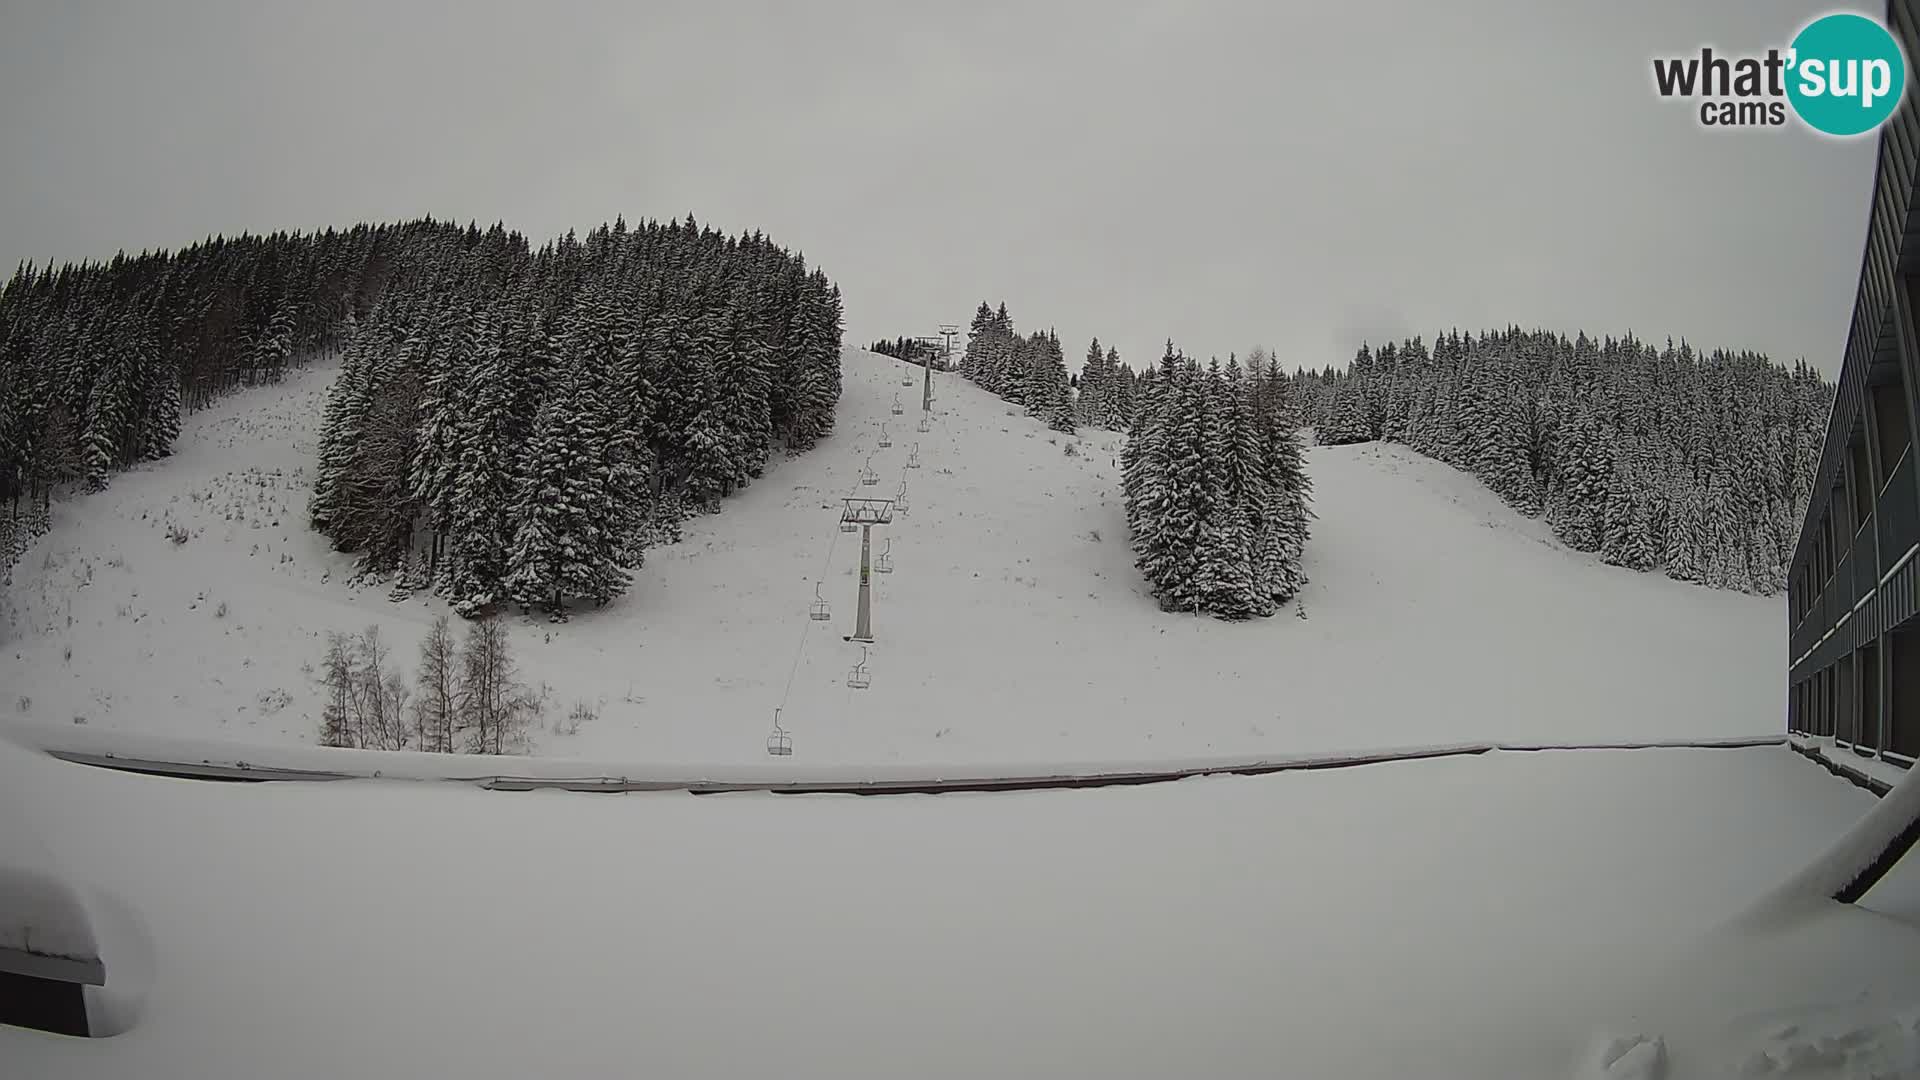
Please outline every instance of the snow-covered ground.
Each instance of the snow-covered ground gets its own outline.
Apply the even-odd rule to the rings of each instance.
[[[1727,922],[1815,861],[1875,800],[1786,748],[1508,753],[1102,790],[897,797],[524,793],[385,781],[225,785],[136,776],[63,764],[0,739],[7,845],[82,901],[108,975],[90,1005],[111,1039],[82,1042],[0,1028],[0,1075],[97,1077],[614,1075],[1551,1077],[1920,1076],[1920,870],[1904,866],[1857,908],[1820,903],[1728,929]],[[914,433],[916,391],[886,359],[851,351],[838,433],[817,451],[784,463],[650,560],[623,601],[560,626],[513,619],[524,675],[601,711],[579,734],[541,733],[531,773],[572,775],[618,764],[644,776],[941,775],[1322,754],[1421,744],[1610,742],[1779,733],[1782,697],[1780,604],[1598,566],[1451,469],[1389,445],[1314,449],[1313,586],[1277,619],[1239,626],[1160,613],[1143,593],[1126,547],[1113,433],[1058,437],[952,376],[939,376],[933,431]],[[174,459],[117,478],[107,493],[65,503],[6,591],[0,732],[84,731],[73,744],[139,750],[133,736],[175,736],[213,756],[312,743],[320,700],[313,678],[326,632],[379,623],[405,664],[439,603],[345,584],[352,564],[303,527],[314,431],[331,371],[318,369],[193,417]],[[858,543],[834,528],[842,495],[892,493],[906,476],[912,509],[886,529],[897,571],[877,577],[872,689],[847,689]],[[773,762],[761,750],[773,708],[784,701],[795,757]],[[805,609],[822,574],[834,621],[811,623]],[[380,757],[391,775],[434,772],[417,757]],[[300,750],[282,763],[325,768],[326,751]],[[883,483],[856,482],[869,453]]]
[[[776,705],[794,738],[795,763],[1071,761],[1311,752],[1476,739],[1534,741],[1659,739],[1779,732],[1783,725],[1782,604],[1610,568],[1558,546],[1542,523],[1518,517],[1474,480],[1394,445],[1314,449],[1310,455],[1319,518],[1307,553],[1313,584],[1277,618],[1239,626],[1158,612],[1132,569],[1118,489],[1118,434],[1059,437],[953,375],[937,375],[933,431],[915,433],[918,394],[892,360],[850,350],[837,433],[814,452],[776,466],[717,515],[693,521],[682,544],[654,550],[626,598],[560,627],[516,618],[515,640],[527,679],[553,687],[552,720],[583,699],[600,710],[575,736],[543,731],[536,753],[660,762],[724,762],[758,757]],[[407,670],[438,601],[389,602],[385,588],[346,588],[351,563],[304,527],[314,436],[331,371],[319,368],[191,417],[175,458],[116,478],[107,492],[60,505],[55,531],[26,556],[7,592],[13,625],[0,632],[0,718],[264,742],[313,742],[321,700],[314,678],[327,632],[379,623]],[[877,533],[898,569],[876,577],[871,690],[847,688],[859,544],[834,528],[843,495],[891,495],[907,477],[911,511]],[[822,576],[834,621],[808,622],[814,581]],[[863,489],[856,476],[870,453],[881,484]],[[904,468],[917,442],[922,468]],[[894,446],[876,446],[883,421]]]
[[[0,786],[28,810],[7,828],[32,829],[88,903],[108,973],[92,1006],[120,1036],[87,1042],[0,1028],[0,1073],[25,1077],[126,1078],[610,1075],[701,1076],[1550,1078],[1584,1076],[1580,1064],[1615,1037],[1659,1038],[1678,1080],[1702,1076],[1920,1076],[1913,1021],[1920,1013],[1920,877],[1908,866],[1857,910],[1836,907],[1727,943],[1708,931],[1811,859],[1875,800],[1786,749],[1600,751],[1513,754],[1093,791],[895,797],[518,794],[385,782],[232,785],[140,777],[59,763],[0,744]],[[1741,1074],[1759,1053],[1800,1068]]]

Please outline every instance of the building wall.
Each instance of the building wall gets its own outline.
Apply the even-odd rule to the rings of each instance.
[[[1920,209],[1913,191],[1920,161],[1920,122],[1910,78],[1908,100],[1882,130],[1863,266],[1839,384],[1808,511],[1789,571],[1789,730],[1834,738],[1866,754],[1909,765],[1920,752],[1920,565],[1920,471],[1915,468],[1914,434],[1920,422]],[[1892,0],[1887,20],[1911,58],[1920,57],[1920,0]]]

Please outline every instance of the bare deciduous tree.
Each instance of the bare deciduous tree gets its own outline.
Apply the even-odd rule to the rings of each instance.
[[[389,650],[382,638],[377,625],[369,625],[358,639],[358,697],[361,712],[358,745],[364,748],[381,749],[403,749],[408,745],[409,733],[405,720],[405,702],[408,695],[405,679],[388,667]]]
[[[417,747],[428,752],[504,754],[525,751],[530,730],[539,720],[547,695],[534,693],[518,681],[506,626],[495,619],[475,622],[457,648],[448,617],[436,618],[421,646],[417,697],[402,674],[389,666],[391,652],[376,625],[355,636],[330,632],[321,677],[326,696],[320,741],[327,746],[395,750]]]
[[[323,745],[337,747],[353,747],[358,745],[354,728],[356,684],[352,646],[347,635],[330,631],[324,665],[323,681],[327,699],[323,708],[321,741]]]
[[[443,615],[435,619],[421,645],[418,675],[419,693],[415,700],[416,735],[419,748],[428,752],[452,753],[464,703],[458,693],[459,658],[449,619]]]
[[[506,627],[499,619],[484,619],[470,625],[462,650],[459,694],[464,710],[468,749],[472,753],[501,754],[523,749],[526,739],[526,730],[537,709],[535,699],[517,680]]]

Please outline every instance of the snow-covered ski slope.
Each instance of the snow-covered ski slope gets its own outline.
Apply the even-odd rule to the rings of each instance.
[[[514,639],[525,678],[554,688],[549,720],[585,699],[599,714],[574,735],[542,730],[536,753],[689,764],[759,760],[776,705],[794,740],[794,763],[1147,761],[1178,756],[1319,752],[1476,739],[1558,741],[1723,737],[1781,730],[1783,605],[1612,568],[1556,544],[1542,523],[1517,516],[1474,480],[1395,445],[1317,448],[1309,454],[1318,517],[1307,554],[1313,584],[1275,619],[1237,625],[1159,612],[1132,568],[1119,492],[1118,433],[1059,436],[952,374],[937,374],[932,431],[916,433],[920,382],[886,357],[849,350],[836,432],[814,452],[775,464],[719,514],[690,522],[683,543],[653,550],[625,598],[559,626],[515,616]],[[0,718],[258,742],[313,742],[319,721],[318,667],[326,633],[379,623],[409,674],[424,626],[445,606],[421,596],[395,604],[384,587],[348,588],[351,558],[330,551],[303,523],[316,431],[331,370],[320,367],[191,417],[175,458],[117,477],[108,491],[59,505],[55,530],[27,554],[7,591],[13,621],[0,645]],[[876,574],[870,690],[849,689],[859,543],[835,527],[843,496],[892,496],[906,479],[911,509],[876,534],[876,551],[890,541],[894,573]],[[806,618],[817,578],[833,608],[830,623]],[[881,483],[864,488],[857,477],[870,456]]]

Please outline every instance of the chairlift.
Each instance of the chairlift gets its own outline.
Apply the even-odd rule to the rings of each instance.
[[[821,595],[822,584],[816,581],[815,596],[809,607],[809,618],[813,621],[828,621],[831,616],[828,602]]]
[[[781,727],[779,720],[781,709],[776,708],[774,712],[773,731],[767,736],[766,747],[768,754],[775,756],[790,756],[792,752],[792,746],[790,734]]]
[[[892,415],[902,415],[904,412],[904,408],[901,402],[899,394],[896,391],[891,408]]]
[[[858,526],[852,521],[843,518],[840,523],[839,527],[839,531],[843,533],[853,533],[858,531]]]
[[[877,557],[874,569],[876,573],[889,574],[893,571],[893,565],[890,554],[891,541],[889,536],[885,542],[883,550]]]
[[[851,669],[847,678],[847,687],[854,689],[865,689],[871,686],[871,678],[866,666],[868,654],[867,648],[863,645],[861,660]]]
[[[879,479],[878,475],[871,467],[872,456],[869,455],[860,475],[860,481],[863,486],[877,486]]]
[[[898,512],[904,515],[910,512],[907,483],[903,477],[893,502],[895,508]]]
[[[878,444],[879,448],[889,448],[893,445],[888,428],[887,424],[883,422],[881,428],[881,432]]]
[[[910,469],[917,469],[921,467],[919,456],[918,444],[916,441],[905,466]]]

